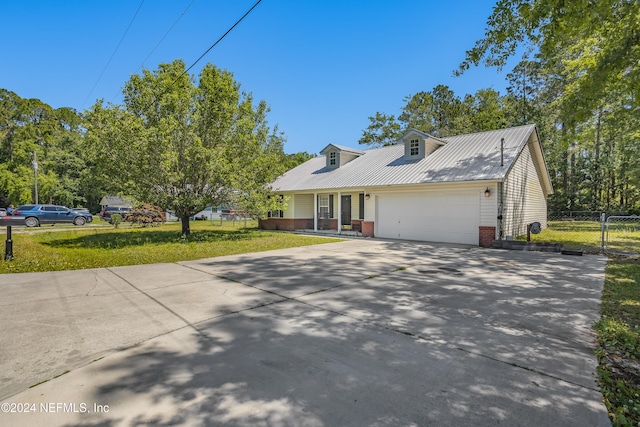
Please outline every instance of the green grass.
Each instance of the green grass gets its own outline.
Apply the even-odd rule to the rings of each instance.
[[[187,238],[180,237],[180,223],[170,223],[156,227],[133,227],[123,224],[117,229],[110,227],[76,227],[71,229],[54,227],[42,227],[42,229],[13,229],[13,261],[0,261],[0,273],[15,273],[69,270],[156,263],[173,262],[309,245],[339,241],[340,239],[298,235],[287,233],[263,231],[256,228],[241,228],[245,222],[215,222],[203,221],[191,223],[191,235]],[[256,221],[249,222],[248,226],[257,226]]]
[[[610,258],[606,270],[606,276],[601,305],[601,319],[595,326],[599,347],[597,351],[599,362],[598,373],[604,400],[613,424],[617,426],[640,426],[640,260],[628,258]]]
[[[531,236],[531,241],[558,243],[562,243],[565,249],[580,249],[589,253],[597,253],[601,252],[602,231],[600,222],[596,221],[549,221],[548,227],[539,234]],[[611,223],[607,234],[605,229],[605,237],[608,243],[607,248],[607,253],[635,253],[640,254],[640,221],[625,223]],[[519,240],[526,240],[526,236],[520,236]]]

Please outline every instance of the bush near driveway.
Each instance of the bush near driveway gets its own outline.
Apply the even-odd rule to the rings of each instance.
[[[54,271],[183,261],[197,259],[341,241],[340,239],[298,235],[280,232],[271,232],[255,229],[242,229],[226,223],[222,226],[199,221],[191,224],[192,234],[187,238],[180,236],[181,223],[166,224],[156,227],[75,229],[71,231],[45,232],[33,232],[25,231],[13,234],[13,261],[0,261],[0,273],[12,273]]]

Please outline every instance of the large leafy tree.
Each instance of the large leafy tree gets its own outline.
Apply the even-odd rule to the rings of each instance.
[[[144,70],[141,74],[132,76],[124,87],[124,102],[122,106],[104,105],[101,101],[93,106],[88,116],[87,139],[93,148],[95,165],[104,173],[112,177],[111,190],[172,210],[181,219],[183,236],[190,234],[189,217],[211,205],[234,203],[256,215],[264,215],[268,211],[282,208],[281,199],[271,196],[268,184],[282,171],[282,136],[268,127],[266,117],[268,109],[264,101],[254,104],[252,95],[241,91],[231,72],[220,69],[210,64],[204,67],[197,79],[186,71],[183,61],[177,60],[168,64],[161,64],[156,71]]]
[[[457,72],[462,73],[471,66],[483,63],[489,66],[503,67],[519,47],[528,44],[539,52],[540,57],[549,60],[563,62],[564,77],[568,79],[564,101],[571,106],[576,115],[583,118],[599,107],[611,86],[622,84],[625,92],[635,95],[635,104],[640,101],[637,96],[640,90],[640,2],[633,0],[499,0],[487,22],[485,37],[477,41],[474,47],[468,51]]]

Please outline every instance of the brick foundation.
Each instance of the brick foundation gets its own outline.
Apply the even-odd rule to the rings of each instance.
[[[362,236],[365,237],[375,237],[374,234],[374,222],[372,221],[362,221],[361,224],[361,228]]]
[[[492,247],[493,240],[496,238],[496,227],[486,226],[479,226],[479,247]]]
[[[280,218],[268,218],[259,220],[259,228],[266,230],[279,230],[290,231],[308,229],[313,229],[313,218],[309,219],[302,219]]]
[[[306,230],[314,230],[314,222],[313,218],[304,219],[278,218],[268,218],[258,220],[258,228],[266,230],[281,230],[285,231]],[[356,231],[361,231],[363,237],[374,237],[374,222],[368,221],[354,220],[352,223],[352,228]],[[334,218],[335,219],[322,220],[318,219],[318,230],[338,230],[338,220]]]

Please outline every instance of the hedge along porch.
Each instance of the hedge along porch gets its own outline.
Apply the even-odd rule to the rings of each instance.
[[[440,139],[416,130],[409,130],[395,145],[363,151],[331,144],[321,151],[322,157],[312,159],[284,174],[273,183],[273,188],[288,198],[288,207],[259,222],[262,228],[288,230],[356,230],[365,236],[490,246],[493,240],[524,234],[529,223],[538,221],[546,228],[546,197],[553,192],[535,125],[519,127]]]

